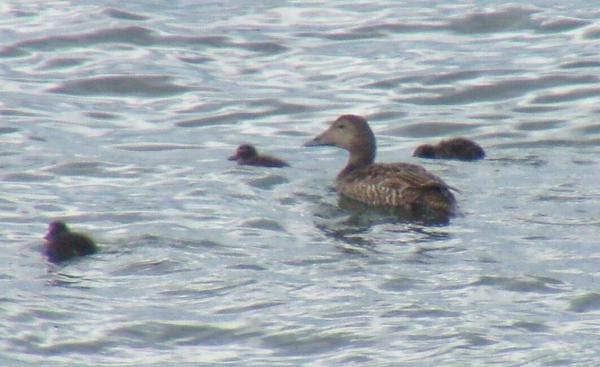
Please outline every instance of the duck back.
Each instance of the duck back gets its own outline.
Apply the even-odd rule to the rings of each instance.
[[[373,206],[402,207],[413,211],[421,208],[447,214],[453,213],[456,201],[447,184],[438,177],[430,173],[420,166],[406,163],[381,163],[371,165],[353,170],[347,173],[341,172],[336,181],[336,190],[341,194],[353,199]]]
[[[69,232],[58,235],[47,243],[46,253],[50,260],[55,262],[67,260],[75,257],[93,254],[97,251],[97,247],[91,239],[84,235]]]

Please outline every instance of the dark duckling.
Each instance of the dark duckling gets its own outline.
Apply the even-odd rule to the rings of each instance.
[[[417,157],[435,159],[452,159],[468,161],[483,159],[485,156],[485,152],[481,146],[469,139],[459,137],[441,141],[435,145],[425,144],[417,147],[413,154],[413,156]]]
[[[232,161],[237,161],[238,165],[247,165],[269,167],[286,167],[290,165],[288,163],[280,159],[271,156],[265,155],[259,155],[255,147],[251,145],[247,144],[243,144],[238,147],[235,155],[229,157],[228,159]]]
[[[453,213],[455,206],[455,199],[448,186],[442,179],[427,171],[421,166],[405,163],[374,163],[376,152],[376,143],[374,135],[366,120],[362,116],[352,115],[342,115],[332,123],[328,129],[313,139],[305,143],[305,146],[331,145],[347,150],[350,154],[346,167],[338,173],[335,183],[336,191],[344,196],[369,205],[379,207],[406,208],[413,212],[432,212],[446,216]]]
[[[48,227],[48,231],[44,237],[46,239],[45,252],[49,259],[54,262],[57,262],[70,259],[77,256],[82,256],[96,253],[98,249],[95,243],[88,237],[82,234],[71,232],[65,223],[61,221],[52,221]]]

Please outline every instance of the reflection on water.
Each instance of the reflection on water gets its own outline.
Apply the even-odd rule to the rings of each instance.
[[[446,216],[442,221],[435,217],[429,217],[397,208],[375,208],[340,195],[336,205],[321,201],[312,210],[315,228],[319,229],[326,237],[332,239],[334,243],[348,245],[343,247],[345,252],[358,251],[378,252],[378,242],[386,240],[375,235],[374,227],[385,227],[388,234],[393,237],[393,243],[400,245],[405,244],[418,245],[449,240],[452,235],[442,229],[449,223]]]
[[[403,222],[420,224],[422,226],[440,226],[449,224],[453,215],[445,213],[438,212],[424,208],[385,207],[373,207],[341,195],[338,201],[339,208],[354,212],[351,221],[357,224],[362,222],[366,225],[372,224],[376,224],[378,220],[386,220],[391,223],[403,223]]]

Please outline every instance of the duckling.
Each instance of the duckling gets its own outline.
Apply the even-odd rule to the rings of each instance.
[[[49,224],[47,233],[44,237],[46,240],[45,253],[51,261],[58,262],[70,259],[74,257],[88,255],[97,252],[97,247],[93,240],[82,234],[71,232],[65,223],[61,221],[54,221]]]
[[[288,163],[280,159],[271,156],[265,155],[259,155],[255,147],[249,144],[243,144],[238,147],[235,155],[229,157],[228,160],[237,161],[238,165],[247,165],[269,167],[286,167],[290,165]]]
[[[417,147],[413,154],[413,156],[417,157],[435,159],[452,159],[468,161],[482,159],[485,157],[485,152],[481,146],[469,139],[460,137],[450,139],[441,141],[435,145],[425,144]]]
[[[304,144],[306,146],[316,146],[327,145],[334,146],[347,150],[350,154],[347,164],[338,174],[335,181],[335,187],[337,192],[342,195],[371,206],[382,207],[404,208],[416,213],[431,212],[447,216],[453,213],[456,205],[456,201],[447,184],[440,178],[429,172],[420,166],[407,163],[374,163],[376,152],[376,142],[375,137],[365,118],[357,115],[346,114],[337,118],[326,131]]]

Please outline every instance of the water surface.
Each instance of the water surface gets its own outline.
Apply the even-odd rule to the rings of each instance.
[[[600,357],[600,299],[597,240],[600,227],[599,148],[600,11],[590,2],[533,1],[528,5],[504,5],[500,2],[327,2],[174,1],[169,3],[96,1],[7,1],[0,4],[0,129],[2,242],[0,364],[10,366],[166,366],[268,366],[595,365]],[[344,112],[367,116],[379,142],[378,160],[420,163],[456,188],[461,213],[447,225],[430,226],[352,210],[340,204],[330,184],[347,155],[335,148],[307,149],[301,145]],[[101,245],[101,253],[60,264],[49,264],[40,251],[47,222],[61,217],[75,229],[92,235]],[[416,145],[459,135],[474,139],[487,150],[487,159],[478,162],[432,161],[410,157]],[[237,166],[226,159],[240,143],[253,143],[262,151],[290,161],[291,169],[267,169]]]

